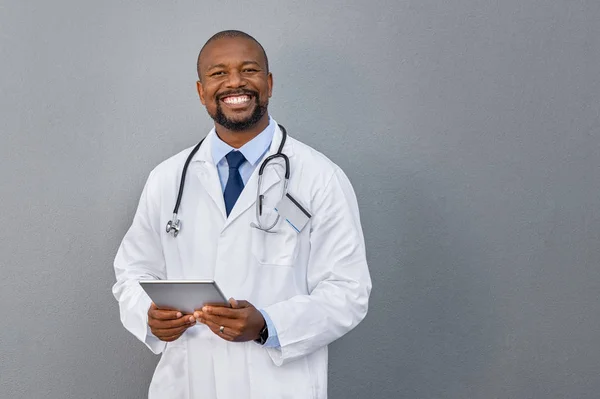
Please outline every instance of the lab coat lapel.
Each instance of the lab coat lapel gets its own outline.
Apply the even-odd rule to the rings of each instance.
[[[212,200],[224,219],[226,218],[226,214],[223,195],[217,169],[215,165],[210,162],[201,162],[189,165],[193,172],[193,174],[199,179],[200,183]]]

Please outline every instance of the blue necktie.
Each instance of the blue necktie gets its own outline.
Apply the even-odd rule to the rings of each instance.
[[[229,169],[229,174],[224,193],[224,198],[227,217],[229,215],[236,202],[244,187],[243,181],[239,172],[239,168],[246,159],[242,153],[238,151],[232,151],[226,155]]]

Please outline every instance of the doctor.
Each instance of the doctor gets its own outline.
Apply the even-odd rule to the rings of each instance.
[[[154,353],[162,353],[149,389],[149,398],[205,398],[234,399],[327,398],[328,345],[351,330],[366,316],[371,285],[357,203],[351,184],[342,170],[322,154],[288,136],[281,150],[289,159],[289,182],[286,192],[292,197],[282,196],[286,166],[281,156],[271,160],[265,168],[259,185],[259,167],[266,158],[278,152],[284,133],[268,113],[268,102],[272,93],[273,79],[263,47],[252,37],[240,31],[222,31],[209,39],[199,54],[197,88],[200,100],[215,123],[196,153],[191,156],[178,214],[182,229],[176,237],[165,231],[166,223],[171,219],[185,162],[193,149],[187,149],[158,165],[149,175],[131,226],[120,245],[114,264],[116,281],[112,292],[119,303],[122,324]],[[208,306],[186,315],[176,310],[161,310],[156,307],[138,284],[142,279],[214,279],[230,298],[231,308]],[[261,193],[260,212],[257,202],[257,193]]]

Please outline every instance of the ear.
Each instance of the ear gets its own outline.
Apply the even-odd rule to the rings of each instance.
[[[268,92],[268,96],[270,99],[272,95],[273,83],[273,77],[271,72],[269,72],[268,75],[267,79],[268,83],[268,88],[269,88]]]
[[[203,88],[202,83],[198,80],[196,84],[197,86],[197,91],[200,98],[201,103],[204,105],[206,104],[205,101],[204,92]]]

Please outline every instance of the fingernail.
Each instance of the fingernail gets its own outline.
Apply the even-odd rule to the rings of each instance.
[[[192,316],[190,316],[189,321],[191,323],[195,322],[195,318]]]
[[[194,315],[194,316],[197,320],[200,316],[199,312],[195,312]]]
[[[177,315],[178,319],[180,317],[182,317],[182,313],[180,312],[178,312]]]
[[[208,312],[211,310],[207,307],[203,307],[202,310],[204,312]]]

